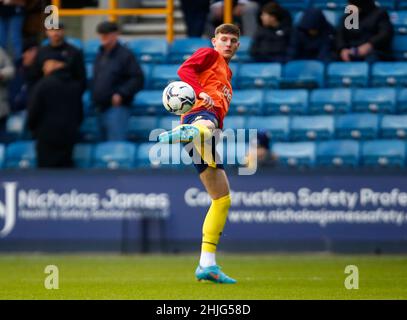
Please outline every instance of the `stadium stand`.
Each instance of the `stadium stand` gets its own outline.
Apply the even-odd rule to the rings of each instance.
[[[236,75],[237,79],[237,84],[239,88],[268,88],[272,87],[274,88],[278,87],[278,82],[281,77],[282,67],[280,63],[245,63],[240,66]]]
[[[362,146],[362,150],[363,164],[367,166],[392,166],[401,167],[405,165],[406,155],[406,145],[405,141],[395,140],[374,140],[372,141],[365,141]]]
[[[333,116],[327,115],[317,115],[315,116],[292,116],[291,123],[290,136],[292,140],[324,140],[333,138],[334,134],[334,120]]]
[[[263,91],[253,89],[253,90],[247,89],[249,90],[238,90],[234,91],[233,98],[231,103],[230,110],[232,115],[237,114],[246,115],[244,114],[258,115],[262,114],[263,96]]]
[[[353,100],[353,110],[356,112],[365,112],[394,113],[396,109],[396,90],[392,88],[368,88],[366,89],[358,89],[354,91]]]
[[[279,165],[284,166],[309,167],[313,167],[315,164],[315,151],[316,147],[314,142],[299,142],[291,143],[281,142],[277,142],[272,145],[272,151],[278,155],[278,159]]]
[[[247,118],[247,127],[253,129],[262,130],[268,133],[273,141],[286,141],[289,139],[290,127],[290,119],[288,116],[284,116],[280,115],[281,116],[252,116]]]
[[[308,107],[308,99],[309,94],[307,90],[303,89],[295,89],[291,90],[276,90],[266,91],[264,99],[264,114],[306,114]]]
[[[283,74],[282,78],[280,82],[280,86],[286,88],[309,88],[324,87],[324,70],[325,66],[322,62],[314,60],[298,60],[296,61],[291,61],[286,63],[283,69]]]
[[[93,144],[81,143],[79,143],[75,145],[73,152],[73,159],[75,166],[75,167],[85,169],[91,168],[93,163],[93,156],[94,148]]]
[[[407,115],[384,115],[381,120],[380,129],[380,136],[385,139],[405,139],[407,135]]]
[[[351,111],[352,103],[352,92],[350,89],[342,88],[337,88],[335,89],[317,89],[312,91],[310,96],[309,113],[317,114],[328,113],[347,113]]]
[[[368,63],[364,62],[334,62],[330,63],[327,69],[327,83],[329,87],[352,87],[359,86],[364,87],[368,86],[369,72],[369,67]]]
[[[7,145],[6,149],[5,164],[5,168],[19,169],[36,168],[36,160],[35,145],[34,141],[17,141],[11,143]]]
[[[3,168],[4,167],[5,157],[5,148],[4,144],[0,144],[0,168]]]
[[[168,51],[168,42],[164,39],[151,39],[145,38],[143,39],[137,39],[127,42],[128,47],[130,48],[137,58],[140,63],[165,63],[167,59]]]
[[[378,137],[379,127],[379,116],[375,114],[367,113],[349,113],[351,114],[340,115],[336,117],[335,128],[335,134],[338,139],[359,139],[363,140],[368,139],[374,139]]]
[[[359,165],[360,157],[360,149],[359,142],[352,140],[332,140],[330,141],[322,141],[317,144],[316,155],[316,163],[318,166],[329,167],[356,167]]]
[[[193,54],[197,49],[205,47],[211,47],[211,43],[210,43],[209,39],[197,38],[182,38],[180,39],[175,39],[169,49],[168,60],[169,63],[181,63]]]
[[[123,168],[127,169],[134,168],[135,164],[136,150],[136,146],[134,143],[126,142],[105,142],[99,143],[95,146],[94,155],[94,162],[93,167],[97,168],[120,169],[118,168],[124,169]]]

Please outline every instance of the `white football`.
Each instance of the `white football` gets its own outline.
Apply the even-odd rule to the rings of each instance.
[[[193,89],[189,84],[182,81],[173,81],[164,89],[162,98],[163,104],[167,111],[176,115],[181,115],[187,112],[192,108],[195,103],[196,98],[195,93]]]

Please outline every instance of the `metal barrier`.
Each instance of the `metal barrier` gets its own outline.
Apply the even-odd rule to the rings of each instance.
[[[174,38],[174,0],[167,0],[166,8],[135,8],[131,9],[123,8],[117,8],[117,0],[108,0],[108,8],[104,9],[61,9],[61,0],[52,0],[52,4],[58,7],[60,16],[76,16],[99,15],[108,15],[110,21],[116,21],[117,16],[140,15],[154,15],[161,14],[166,15],[167,32],[166,37],[168,42],[171,43]],[[231,0],[224,0],[224,23],[232,23],[233,19],[232,13],[233,1]]]
[[[117,8],[117,0],[109,0],[108,4],[108,8],[104,9],[61,9],[61,0],[52,0],[52,4],[58,7],[60,9],[58,11],[60,16],[77,16],[100,15],[108,15],[110,21],[115,21],[118,16],[141,15],[154,15],[161,14],[166,15],[167,32],[166,36],[168,42],[172,42],[174,38],[174,18],[173,14],[174,10],[174,0],[167,0],[167,4],[165,8],[135,8],[131,9],[123,8]]]

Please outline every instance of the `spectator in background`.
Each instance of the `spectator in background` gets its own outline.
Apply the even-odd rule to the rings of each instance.
[[[246,165],[248,168],[265,167],[272,167],[276,166],[277,162],[277,157],[270,149],[270,138],[269,134],[263,131],[258,131],[257,136],[256,143],[251,142],[249,147],[249,151],[246,160]]]
[[[253,0],[233,0],[233,15],[234,19],[241,23],[242,34],[249,37],[253,37],[256,31],[258,25],[257,21],[259,9],[259,5],[257,1]],[[210,27],[209,34],[212,35],[214,34],[214,28],[222,23],[224,19],[224,0],[214,0],[210,7],[210,13],[209,17],[210,23]]]
[[[107,140],[114,140],[118,141],[126,139],[127,122],[130,115],[130,108],[134,95],[143,88],[144,78],[142,70],[135,57],[131,51],[118,42],[119,30],[117,24],[110,22],[102,22],[97,27],[97,33],[99,34],[101,45],[100,51],[94,63],[93,72],[92,96],[94,104],[101,113],[102,119],[102,126]]]
[[[17,59],[21,56],[22,50],[22,37],[24,18],[24,8],[26,4],[26,0],[0,0],[0,46],[7,51],[9,42],[11,43],[12,47],[12,55],[15,61]]]
[[[287,59],[287,54],[290,38],[291,26],[282,23],[285,14],[283,9],[276,3],[272,2],[267,4],[262,8],[260,17],[262,25],[258,27],[258,29],[255,34],[250,48],[250,54],[255,61],[260,62],[285,62]]]
[[[61,22],[59,25],[59,29],[50,29],[45,31],[49,41],[49,44],[42,46],[39,50],[33,66],[30,68],[29,81],[31,87],[43,77],[43,65],[49,56],[54,56],[57,52],[66,58],[66,68],[71,74],[74,80],[78,81],[81,85],[83,92],[86,88],[86,72],[84,62],[83,54],[81,50],[70,44],[65,39],[65,31],[64,26]]]
[[[10,101],[11,111],[14,112],[24,111],[27,109],[27,105],[28,93],[30,89],[28,86],[27,75],[28,77],[28,71],[32,66],[36,58],[39,48],[38,42],[33,38],[29,38],[24,41],[22,57],[18,59],[15,65],[16,69],[16,73],[15,76],[10,83],[9,91],[10,95]]]
[[[29,102],[27,124],[33,135],[36,140],[37,163],[39,168],[68,168],[73,166],[72,154],[74,145],[83,116],[82,97],[82,84],[73,78],[72,74],[68,68],[67,58],[62,53],[57,51],[48,55],[43,64],[43,72],[44,76],[38,83],[34,89],[30,97]]]
[[[333,56],[335,29],[326,19],[323,13],[320,9],[312,8],[308,8],[303,14],[299,23],[293,30],[289,52],[289,59],[304,60],[320,60],[326,62],[332,60]]]
[[[383,9],[377,6],[374,0],[349,0],[349,4],[356,6],[359,10],[359,29],[348,29],[345,25],[345,16],[340,26],[337,35],[337,47],[339,51],[340,60],[345,61],[365,61],[372,62],[378,60],[391,60],[391,47],[393,35],[393,28],[388,13]]]
[[[187,30],[187,37],[200,37],[204,34],[207,18],[209,11],[210,0],[196,0],[192,1],[188,0],[181,0],[181,6],[183,13],[184,20],[186,24]]]
[[[8,97],[8,82],[13,78],[15,71],[13,64],[10,59],[5,50],[0,47],[0,138],[3,138],[5,134],[6,128],[7,117],[10,111],[8,100],[7,95]]]

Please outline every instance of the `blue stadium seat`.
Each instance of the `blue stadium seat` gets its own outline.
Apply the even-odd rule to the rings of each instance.
[[[93,79],[93,63],[88,62],[86,63],[85,64],[86,78],[89,85],[87,86],[90,87]]]
[[[237,62],[250,62],[252,59],[250,55],[250,48],[252,40],[251,37],[245,36],[241,36],[239,40],[240,44],[239,48],[235,54],[232,59],[232,61]]]
[[[150,88],[155,89],[164,90],[164,89],[170,82],[174,81],[178,81],[180,80],[178,75],[177,72],[179,68],[178,64],[167,64],[165,65],[155,65],[152,70]]]
[[[102,140],[103,139],[103,135],[99,117],[98,115],[93,115],[95,116],[86,116],[83,121],[80,128],[80,140],[83,142],[98,142]]]
[[[153,64],[145,63],[140,63],[140,66],[143,72],[144,78],[144,89],[150,89],[151,85],[151,78],[152,74]]]
[[[373,64],[372,69],[372,86],[399,86],[407,84],[407,62],[378,62]]]
[[[201,48],[206,47],[212,47],[209,39],[199,38],[181,38],[183,39],[177,38],[179,39],[175,39],[169,49],[168,58],[168,63],[177,63],[177,64],[181,63],[191,56],[195,51]]]
[[[96,144],[94,152],[94,157],[93,168],[106,168],[113,169],[124,168],[129,169],[135,167],[136,147],[135,143],[120,141],[115,142],[103,142]]]
[[[247,118],[247,129],[255,129],[264,131],[269,134],[272,141],[286,141],[289,139],[290,125],[290,118],[287,116],[252,116]]]
[[[83,107],[84,115],[87,116],[95,115],[97,111],[96,112],[96,108],[93,105],[92,99],[92,95],[90,91],[88,90],[83,93],[82,98]]]
[[[166,39],[152,38],[151,39],[147,38],[139,39],[132,40],[128,42],[128,46],[136,56],[139,62],[144,63],[165,63],[167,58],[168,50],[168,44]]]
[[[304,89],[296,89],[294,90],[275,90],[267,91],[265,95],[264,102],[264,114],[306,114],[308,110],[308,91]]]
[[[359,142],[352,140],[333,140],[329,141],[322,141],[317,144],[316,158],[316,162],[318,166],[341,167],[355,167],[359,165],[360,157]]]
[[[277,142],[272,145],[272,152],[275,153],[278,158],[279,165],[284,166],[307,167],[313,167],[315,164],[315,157],[316,147],[314,142]]]
[[[235,116],[231,115],[233,116],[229,116],[225,117],[224,122],[224,129],[234,129],[232,130],[241,129],[246,129],[246,124],[245,117],[236,115]]]
[[[171,115],[167,116],[164,116],[158,119],[158,128],[166,130],[171,130],[177,126],[180,125],[180,117],[178,116]]]
[[[36,158],[35,143],[34,141],[18,141],[8,144],[6,148],[5,164],[5,168],[17,168],[21,169],[26,168],[35,168],[37,164]]]
[[[278,87],[278,82],[281,76],[282,69],[281,64],[277,63],[245,63],[240,66],[237,76],[237,84],[239,88],[246,89],[251,88]]]
[[[249,150],[249,144],[244,142],[238,142],[232,141],[234,142],[222,143],[218,143],[217,147],[217,151],[220,159],[222,159],[224,165],[241,166],[245,164],[246,160],[245,160]]]
[[[311,60],[298,60],[286,63],[283,69],[283,75],[280,84],[280,88],[309,88],[324,87],[324,65],[321,61]]]
[[[390,18],[395,30],[396,34],[407,34],[407,11],[391,11],[393,12],[389,12]]]
[[[397,8],[397,4],[398,2],[402,2],[405,0],[377,0],[375,1],[377,5],[385,9],[392,10]]]
[[[378,112],[382,113],[384,112],[391,113],[395,112],[396,108],[396,90],[393,88],[368,88],[366,89],[356,89],[353,94],[353,110],[357,112]]]
[[[99,51],[100,45],[100,40],[98,39],[92,39],[85,41],[83,47],[84,55],[84,59],[86,63],[92,63],[95,59]]]
[[[394,0],[395,2],[395,8],[397,8],[399,10],[407,10],[407,2],[403,0]]]
[[[393,54],[397,61],[398,60],[407,60],[407,35],[395,35],[393,38],[393,45],[392,43]]]
[[[151,142],[145,142],[147,143],[142,143],[138,146],[137,157],[137,166],[140,168],[157,168],[162,167],[174,169],[178,169],[184,167],[184,164],[191,164],[192,160],[187,153],[184,148],[182,144],[162,144]]]
[[[303,10],[307,8],[310,4],[311,1],[312,3],[312,0],[284,0],[284,2],[283,7],[288,10],[291,11]]]
[[[241,65],[237,62],[230,62],[229,65],[229,67],[232,72],[232,80],[231,78],[232,87],[236,89],[238,88],[237,84],[238,76],[237,76],[239,72],[240,66]]]
[[[334,120],[333,116],[327,115],[318,115],[314,116],[293,116],[291,119],[290,137],[292,141],[309,140],[320,140],[331,139],[334,134]]]
[[[397,106],[398,104],[397,111],[400,113],[406,113],[407,111],[407,89],[402,89],[398,91],[397,100]]]
[[[381,124],[380,128],[381,132],[381,136],[382,138],[393,139],[397,138],[404,139],[407,137],[407,115],[384,115],[381,120]]]
[[[335,134],[338,139],[374,139],[378,137],[379,127],[379,116],[375,114],[367,113],[352,113],[350,114],[340,115],[336,117],[335,126]]]
[[[167,112],[162,103],[162,90],[142,90],[135,95],[133,102],[132,113],[137,115],[160,114],[166,114]]]
[[[309,112],[318,114],[319,113],[347,113],[351,111],[352,101],[352,90],[344,88],[337,88],[333,89],[316,89],[311,92],[310,99]]]
[[[374,140],[364,142],[362,146],[362,157],[363,165],[367,166],[400,167],[404,167],[406,163],[406,145],[405,141],[397,140]]]
[[[5,146],[4,144],[0,144],[0,169],[4,167],[5,159]]]
[[[27,114],[24,112],[19,112],[15,113],[12,113],[7,116],[6,125],[6,137],[7,141],[13,141],[20,140],[24,139],[26,134],[27,134],[26,123]]]
[[[339,26],[341,20],[343,15],[344,15],[343,11],[333,10],[323,10],[323,13],[327,21],[335,28]],[[302,18],[304,12],[302,11],[298,11],[300,12],[296,12],[293,16],[293,21],[294,25],[298,25],[300,22]]]
[[[344,9],[347,4],[348,4],[347,0],[312,0],[312,2],[313,6],[318,8],[325,9]]]
[[[92,168],[93,154],[94,149],[93,144],[79,143],[74,146],[73,153],[73,160],[76,168]]]
[[[364,87],[368,86],[369,74],[369,67],[368,63],[364,62],[333,62],[328,65],[327,70],[327,85],[330,87]]]
[[[157,128],[157,116],[131,116],[128,122],[127,136],[129,140],[134,141],[140,140],[144,140],[148,139],[151,131]]]
[[[236,90],[233,92],[233,96],[229,110],[228,114],[245,114],[260,115],[262,112],[263,97],[263,93],[261,90],[253,89],[249,89],[247,90]]]

